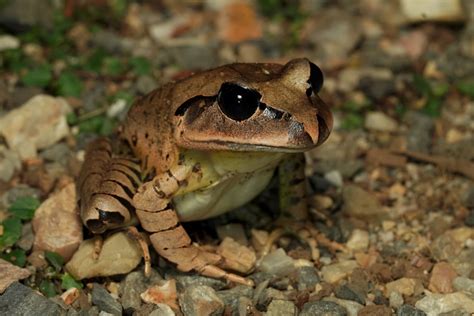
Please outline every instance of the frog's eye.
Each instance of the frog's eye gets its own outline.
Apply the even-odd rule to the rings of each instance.
[[[309,61],[310,67],[310,77],[307,82],[311,86],[306,90],[306,94],[310,97],[313,92],[315,93],[319,93],[323,85],[324,79],[323,73],[322,72],[320,68],[313,63]]]
[[[242,121],[251,117],[257,110],[260,104],[261,95],[257,92],[251,89],[246,88],[234,83],[223,83],[216,98],[220,109],[228,118],[238,121]]]

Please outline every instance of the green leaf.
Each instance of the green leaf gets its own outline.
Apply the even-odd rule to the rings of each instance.
[[[135,74],[140,75],[149,75],[151,72],[151,64],[148,59],[147,59],[143,57],[134,57],[129,61],[131,66],[132,66],[132,70]]]
[[[105,51],[101,49],[97,49],[95,52],[88,57],[84,64],[84,68],[88,71],[99,73],[101,70],[104,60],[107,55]]]
[[[83,89],[83,85],[81,80],[73,73],[71,72],[62,72],[58,79],[58,92],[60,95],[67,96],[79,97],[80,96]]]
[[[112,76],[117,76],[121,74],[125,71],[125,68],[123,64],[119,58],[115,57],[107,57],[104,61],[104,70],[105,74]]]
[[[40,284],[39,286],[39,290],[47,297],[54,297],[57,293],[54,285],[51,281],[47,280],[43,280]]]
[[[35,210],[39,207],[41,203],[40,202],[37,198],[29,196],[25,196],[27,197],[21,197],[16,199],[13,203],[8,209],[9,211],[17,217],[25,220],[32,219],[34,215]]]
[[[69,126],[72,126],[78,124],[79,120],[76,114],[77,113],[71,112],[66,115],[66,119]]]
[[[112,102],[114,102],[119,99],[125,99],[128,105],[132,104],[133,101],[135,97],[130,92],[123,90],[121,90],[114,95],[112,99]]]
[[[21,227],[22,227],[20,218],[16,217],[10,217],[3,221],[2,225],[3,227],[3,233],[0,237],[0,249],[14,245],[17,240],[21,237]]]
[[[26,254],[24,250],[22,249],[15,249],[8,253],[0,253],[0,258],[1,258],[10,262],[20,267],[24,267],[26,263]]]
[[[422,95],[427,97],[431,95],[432,94],[432,90],[430,82],[425,78],[419,74],[415,74],[413,78],[413,84],[416,90]]]
[[[446,94],[449,90],[449,85],[446,83],[437,83],[432,85],[432,92],[435,97],[441,98],[446,95]]]
[[[472,99],[474,99],[474,81],[463,81],[456,84],[457,88],[459,91],[461,93],[471,98]]]
[[[43,88],[47,86],[51,80],[52,78],[52,74],[51,67],[48,65],[42,65],[28,71],[23,77],[22,80],[23,84],[27,86],[31,86]]]
[[[99,133],[100,135],[107,136],[111,134],[112,134],[115,129],[115,122],[111,119],[107,117],[106,117],[103,122],[103,123],[100,128]]]
[[[430,116],[435,117],[439,117],[439,116],[441,112],[442,100],[441,98],[431,97],[430,97],[427,102],[425,106],[423,107],[422,112],[423,112]]]
[[[80,133],[98,133],[100,129],[103,124],[104,119],[105,121],[105,116],[103,115],[98,115],[100,116],[95,116],[79,123],[79,129]]]
[[[57,253],[48,251],[45,251],[45,257],[50,264],[59,272],[64,264],[64,260],[62,256]]]
[[[361,115],[356,113],[347,113],[344,118],[341,124],[341,128],[346,129],[354,129],[361,128],[363,125],[363,119]]]
[[[75,280],[72,276],[67,273],[65,273],[61,278],[61,285],[62,289],[69,290],[67,289],[74,288],[81,289],[83,288],[83,284],[82,283]]]

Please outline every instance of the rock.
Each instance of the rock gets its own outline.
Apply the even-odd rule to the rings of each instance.
[[[364,125],[366,129],[383,132],[396,132],[398,129],[398,123],[393,119],[382,112],[368,112],[365,117]]]
[[[351,284],[342,284],[344,285],[339,285],[335,288],[334,293],[336,297],[341,299],[354,301],[362,305],[365,305],[365,299],[367,294],[364,290],[359,287],[355,286]]]
[[[166,304],[174,309],[178,309],[177,300],[176,281],[173,279],[160,281],[159,280],[158,284],[152,286],[148,288],[145,292],[141,293],[140,297],[145,303],[156,304]]]
[[[222,225],[217,227],[217,232],[219,239],[223,240],[227,237],[231,237],[234,240],[242,245],[248,245],[248,240],[244,229],[242,224],[238,223],[229,223],[231,224]]]
[[[474,294],[474,280],[466,277],[457,277],[453,280],[452,284],[455,290],[458,291],[463,291],[470,292],[473,296]]]
[[[287,316],[293,315],[297,315],[297,309],[294,303],[290,301],[280,300],[272,300],[270,304],[269,304],[267,308],[267,312],[263,315],[268,316],[276,316],[289,315]]]
[[[386,216],[386,214],[377,198],[374,195],[355,185],[348,185],[344,186],[342,195],[343,199],[343,203],[342,211],[348,215],[356,217],[362,219],[372,220],[376,219],[380,219]]]
[[[8,149],[4,146],[0,144],[0,180],[6,182],[10,181],[16,171],[21,170],[21,162],[20,158],[17,153],[13,151]]]
[[[462,22],[465,18],[464,10],[460,0],[445,1],[443,0],[426,0],[422,1],[400,0],[401,11],[410,23],[419,22],[425,22],[429,21],[440,22]]]
[[[0,25],[15,32],[24,31],[34,26],[45,28],[49,28],[53,26],[54,17],[53,16],[54,9],[51,3],[43,3],[33,0],[16,0],[5,2],[0,8]]]
[[[301,291],[308,289],[308,290],[312,291],[314,290],[316,285],[320,282],[320,278],[315,268],[311,266],[304,266],[296,269],[296,281],[298,290]]]
[[[211,68],[216,66],[216,61],[218,60],[217,53],[217,48],[213,45],[196,44],[194,45],[183,45],[171,47],[169,48],[168,52],[172,58],[173,61],[182,69],[206,69]]]
[[[68,263],[65,265],[66,270],[78,280],[99,276],[106,276],[127,273],[134,269],[140,263],[142,256],[141,249],[135,241],[129,238],[125,232],[118,232],[105,239],[101,252],[97,260],[93,260],[95,238],[84,241]]]
[[[402,306],[404,302],[403,297],[400,293],[396,291],[392,291],[389,296],[389,301],[390,307],[397,309],[401,307]]]
[[[423,152],[424,153],[429,153],[431,147],[432,139],[432,134],[434,127],[434,120],[430,117],[419,112],[412,111],[408,111],[403,118],[404,122],[408,125],[407,136],[407,149],[411,151]]]
[[[325,282],[331,283],[335,283],[345,278],[351,274],[354,269],[358,266],[355,260],[348,260],[337,263],[325,266],[322,267],[321,271],[322,277]]]
[[[439,263],[435,264],[432,270],[428,288],[431,291],[437,293],[449,293],[453,292],[452,282],[457,276],[457,274],[453,267],[448,263],[444,262]]]
[[[45,315],[58,316],[63,314],[63,312],[59,305],[48,299],[32,289],[17,282],[16,282],[9,286],[3,295],[0,295],[0,315],[23,315],[40,316]]]
[[[21,238],[16,243],[17,246],[26,251],[32,250],[31,249],[33,245],[35,236],[34,235],[31,222],[28,222],[23,224],[21,231]]]
[[[70,112],[70,107],[63,98],[56,98],[46,95],[37,95],[24,104],[20,107],[9,112],[0,119],[0,133],[4,136],[9,148],[17,152],[22,159],[33,158],[37,156],[37,150],[50,146],[69,134],[69,128],[66,119],[66,114]]]
[[[121,304],[125,310],[130,309],[136,310],[140,308],[141,304],[141,299],[140,294],[146,291],[147,287],[158,282],[162,280],[161,276],[154,270],[151,270],[152,274],[149,278],[145,277],[143,271],[136,271],[129,273],[121,283],[120,287],[121,299]]]
[[[330,301],[336,303],[341,306],[345,308],[348,316],[357,316],[359,311],[359,310],[364,306],[360,304],[350,300],[345,300],[334,297],[328,297],[323,299],[325,300],[323,301]]]
[[[156,309],[149,314],[149,316],[175,316],[175,314],[171,307],[165,304],[159,303],[160,304],[156,304]]]
[[[96,283],[94,283],[92,291],[92,303],[98,307],[102,311],[104,311],[113,315],[122,315],[122,307],[109,293],[109,292],[100,285]]]
[[[48,199],[44,201],[36,211],[32,223],[35,234],[35,241],[33,247],[34,250],[44,250],[56,252],[62,256],[67,261],[70,259],[83,240],[82,231],[82,223],[76,210],[76,188],[74,183],[70,183],[58,192],[51,195]]]
[[[315,315],[328,316],[344,316],[348,315],[347,310],[343,307],[334,302],[328,301],[312,301],[304,304],[299,316],[311,316]]]
[[[456,259],[460,254],[464,247],[464,244],[466,240],[474,238],[474,228],[462,227],[449,230],[444,233],[436,238],[433,242],[431,246],[431,250],[434,256],[439,262],[444,260],[450,262]]]
[[[261,20],[257,15],[255,8],[248,2],[230,1],[223,6],[219,11],[217,18],[217,29],[219,30],[218,35],[220,39],[233,44],[251,40],[255,40],[262,37],[262,24]]]
[[[224,304],[221,299],[217,296],[215,291],[211,287],[205,286],[193,286],[187,289],[186,289],[184,293],[180,295],[179,299],[179,303],[182,311],[184,315],[189,316],[212,315],[221,315],[224,310]]]
[[[348,248],[354,251],[365,251],[368,249],[369,243],[369,234],[367,231],[359,229],[354,229],[351,234],[346,244],[347,248]]]
[[[388,298],[393,291],[397,292],[403,295],[408,296],[417,295],[423,292],[424,288],[423,289],[422,281],[418,279],[404,277],[397,280],[390,282],[385,285],[386,289],[385,290],[385,294]]]
[[[255,297],[254,300],[257,298],[257,302],[259,306],[264,307],[268,305],[271,301],[276,299],[279,300],[288,300],[290,299],[287,294],[281,291],[271,287],[266,287],[261,293],[261,294]]]
[[[184,274],[180,272],[175,271],[171,271],[165,275],[167,279],[174,278],[176,281],[178,291],[181,292],[187,288],[194,285],[205,285],[210,287],[216,290],[220,290],[226,287],[226,282],[221,279],[217,279],[200,275],[194,273],[190,274]]]
[[[229,269],[240,272],[245,274],[249,272],[254,268],[256,260],[256,256],[255,251],[247,247],[240,244],[234,240],[230,237],[226,237],[221,243],[217,249],[217,253],[222,256],[224,260],[223,267]]]
[[[330,183],[336,187],[338,187],[339,188],[343,186],[343,178],[341,172],[338,170],[332,170],[324,174],[324,178]]]
[[[436,316],[442,313],[447,313],[456,310],[463,310],[467,313],[474,314],[474,299],[462,292],[453,292],[455,293],[443,294],[428,294],[423,298],[415,303],[415,307],[423,311],[429,316]]]
[[[69,305],[73,304],[80,296],[80,294],[81,294],[79,289],[73,287],[62,293],[60,297],[64,303],[64,304]]]
[[[398,309],[397,314],[397,316],[426,316],[426,313],[410,305],[403,305]]]
[[[142,94],[146,94],[153,90],[154,89],[156,89],[159,85],[153,77],[147,75],[143,75],[138,78],[135,85],[138,92]]]
[[[0,295],[13,283],[22,279],[26,278],[30,276],[30,271],[19,267],[10,263],[10,262],[0,259]],[[0,310],[1,312],[1,307]]]
[[[253,297],[254,291],[253,287],[242,285],[239,285],[227,290],[218,291],[217,294],[222,301],[223,301],[225,306],[230,306],[234,311],[238,310],[239,306],[239,301],[242,297],[251,298]]]
[[[373,315],[382,316],[391,316],[392,314],[391,308],[381,305],[371,305],[363,307],[360,311],[359,310],[358,316],[369,316]]]
[[[263,257],[258,268],[260,271],[272,274],[278,276],[286,276],[290,274],[295,268],[293,259],[287,255],[283,249],[281,248],[276,250]]]
[[[12,49],[16,49],[20,47],[20,42],[16,37],[9,35],[0,35],[0,52]]]

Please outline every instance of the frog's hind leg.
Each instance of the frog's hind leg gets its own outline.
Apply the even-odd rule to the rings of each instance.
[[[150,233],[150,240],[156,251],[167,260],[177,265],[178,269],[184,272],[193,270],[203,275],[218,278],[223,278],[238,283],[250,285],[253,283],[245,278],[225,271],[217,266],[223,260],[219,255],[207,252],[195,245],[185,230],[180,223],[178,216],[171,202],[171,198],[183,183],[192,171],[183,166],[178,167],[156,177],[151,181],[143,184],[139,189],[133,200],[136,208],[137,215],[143,228]]]

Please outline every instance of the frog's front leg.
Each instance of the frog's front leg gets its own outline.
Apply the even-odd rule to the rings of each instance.
[[[203,275],[218,278],[223,278],[235,282],[249,285],[253,282],[242,277],[225,271],[217,266],[223,260],[219,255],[210,253],[203,250],[193,243],[191,239],[179,221],[178,216],[171,202],[172,197],[178,190],[180,186],[185,185],[187,178],[193,173],[193,168],[188,166],[179,165],[165,173],[158,175],[152,180],[143,184],[138,190],[133,199],[133,203],[136,209],[136,213],[143,228],[150,233],[150,239],[153,246],[160,255],[169,261],[177,265],[178,269],[184,272],[194,270]]]

